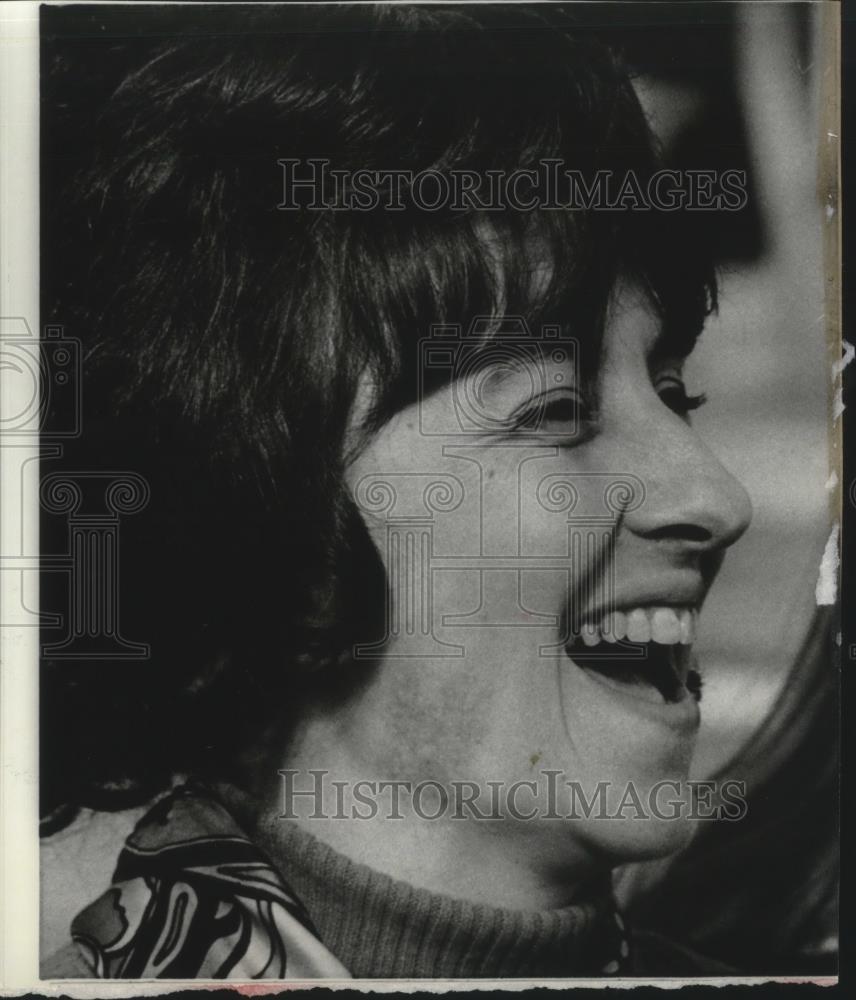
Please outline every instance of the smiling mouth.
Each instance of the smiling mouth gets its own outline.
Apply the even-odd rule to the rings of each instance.
[[[702,679],[692,650],[697,612],[690,608],[678,609],[657,607],[610,613],[597,621],[584,621],[572,641],[566,645],[566,653],[576,666],[593,679],[625,694],[656,704],[678,704],[691,698],[698,702],[701,698]]]

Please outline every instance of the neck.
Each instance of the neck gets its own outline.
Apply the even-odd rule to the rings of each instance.
[[[442,809],[435,786],[421,779],[426,790],[418,804],[401,783],[395,789],[392,782],[360,785],[361,776],[377,770],[330,758],[328,749],[324,755],[291,753],[281,767],[276,781],[251,791],[242,817],[255,825],[267,817],[277,818],[280,827],[297,826],[349,859],[416,888],[461,899],[475,904],[524,910],[539,910],[565,907],[599,894],[610,881],[610,866],[573,841],[565,822],[485,818],[485,814],[447,802]]]

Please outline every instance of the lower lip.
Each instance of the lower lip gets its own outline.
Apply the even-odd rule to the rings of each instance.
[[[629,685],[626,691],[620,686],[620,682],[611,682],[601,675],[582,666],[567,655],[566,659],[574,666],[595,697],[609,698],[616,707],[640,719],[655,723],[675,732],[689,734],[698,730],[700,723],[700,710],[698,699],[685,689],[681,700],[674,702],[653,702],[634,694]]]

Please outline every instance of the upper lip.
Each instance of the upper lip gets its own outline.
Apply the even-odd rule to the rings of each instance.
[[[579,617],[580,622],[597,621],[609,612],[630,610],[639,607],[665,607],[699,609],[705,596],[705,588],[698,582],[690,582],[668,587],[653,587],[635,592],[619,593],[607,604],[601,604],[582,612]]]

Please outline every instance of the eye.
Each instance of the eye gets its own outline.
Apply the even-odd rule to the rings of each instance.
[[[656,386],[658,394],[667,407],[679,416],[686,417],[690,412],[699,408],[707,401],[704,393],[696,395],[689,395],[682,380],[675,377],[659,380]]]
[[[552,437],[580,439],[587,436],[595,417],[591,409],[582,397],[569,391],[543,396],[529,402],[521,412],[513,417],[513,425],[516,432],[532,433]]]

